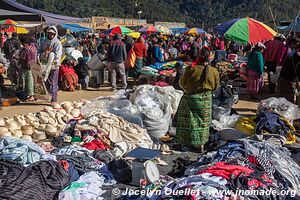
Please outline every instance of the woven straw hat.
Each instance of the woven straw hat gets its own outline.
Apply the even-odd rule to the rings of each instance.
[[[37,120],[37,119],[33,113],[28,113],[28,114],[24,116],[25,120],[28,124],[33,124],[31,123]]]
[[[21,136],[21,139],[25,140],[29,140],[32,141],[32,137],[28,135],[25,135]]]
[[[52,103],[52,108],[57,110],[62,108],[60,104],[56,103],[54,103],[53,105]]]
[[[41,140],[45,140],[47,138],[46,135],[45,131],[43,131],[35,130],[32,136],[33,139],[36,140],[40,141]]]
[[[40,123],[43,124],[48,124],[49,122],[49,115],[48,117],[43,115],[41,115],[40,117],[39,115]]]
[[[73,119],[73,116],[71,114],[66,114],[63,118],[63,119],[65,122],[66,124],[69,120]]]
[[[32,135],[34,130],[32,129],[34,128],[28,125],[24,125],[26,126],[22,126],[21,128],[23,135],[30,135],[31,136]]]
[[[74,109],[71,111],[71,115],[75,118],[81,117],[80,116],[81,113],[79,109]]]
[[[17,129],[11,131],[11,135],[18,138],[22,137],[23,134],[21,130]]]
[[[48,135],[54,137],[56,137],[60,135],[60,133],[57,129],[57,128],[49,124],[47,124],[45,128],[45,130],[47,134]]]
[[[22,115],[16,115],[14,116],[14,120],[17,124],[19,128],[20,127],[26,125],[27,123],[24,116]]]
[[[5,120],[2,118],[0,118],[0,127],[6,126],[5,125]]]
[[[4,122],[6,122],[5,127],[7,128],[11,131],[12,130],[18,129],[18,125],[17,124],[13,119],[8,119]]]
[[[50,117],[48,123],[54,126],[57,126],[58,124],[58,122],[56,118]]]

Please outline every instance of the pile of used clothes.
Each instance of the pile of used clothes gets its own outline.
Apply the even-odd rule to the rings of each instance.
[[[159,181],[146,187],[151,192],[146,195],[133,196],[127,195],[122,197],[123,200],[132,199],[210,199],[262,199],[299,199],[300,195],[300,172],[299,159],[295,155],[295,149],[299,140],[296,135],[296,130],[290,121],[283,116],[272,110],[265,111],[260,104],[256,117],[244,118],[242,117],[236,122],[237,128],[225,129],[216,132],[218,144],[208,146],[208,151],[198,157],[197,161],[192,162],[183,158],[179,158],[176,160],[171,173],[166,176],[162,176]],[[285,107],[285,115],[295,119],[295,114],[298,109],[295,105],[288,104],[294,108]],[[231,195],[221,192],[223,191],[232,191]],[[250,193],[242,193],[239,191],[257,191]],[[263,106],[268,106],[265,102]],[[272,107],[276,107],[273,102]],[[272,191],[271,195],[267,191]]]
[[[171,61],[173,62],[157,63],[147,66],[143,67],[140,72],[142,75],[155,76],[163,75],[167,77],[175,77],[176,75],[176,64],[181,61]],[[186,64],[182,63],[182,66],[183,64],[185,68],[186,66]]]
[[[217,150],[205,154],[199,157],[199,160],[187,168],[183,177],[177,178],[168,178],[163,185],[157,185],[156,189],[161,191],[158,193],[153,192],[151,199],[227,199],[218,192],[223,190],[236,192],[240,190],[255,190],[264,191],[273,190],[279,193],[272,196],[261,195],[262,193],[245,196],[246,199],[288,199],[289,195],[293,196],[300,192],[300,166],[294,162],[288,149],[279,145],[275,145],[271,142],[264,142],[245,139],[229,142]],[[187,191],[188,188],[195,191],[202,191],[199,193],[187,194],[180,196],[178,190]],[[282,190],[295,192],[288,195],[279,195]],[[170,190],[175,191],[173,195],[168,195]]]
[[[238,102],[238,96],[237,92],[233,89],[231,85],[228,85],[223,83],[217,90],[213,92],[212,99],[212,116],[213,120],[212,123],[212,127],[213,127],[218,130],[222,130],[226,128],[234,127],[235,123],[239,117],[239,115],[235,114],[233,111],[232,106]]]
[[[124,154],[137,147],[162,150],[166,149],[166,145],[159,144],[157,140],[168,132],[172,119],[171,115],[176,112],[180,99],[183,94],[172,87],[161,88],[156,86],[140,86],[133,92],[120,92],[113,96],[100,98],[91,101],[71,102],[66,102],[45,107],[41,112],[0,119],[0,163],[1,190],[0,199],[31,199],[35,200],[46,199],[77,200],[86,199],[91,200],[107,199],[111,197],[111,191],[106,188],[119,182],[127,183],[131,182],[131,169],[129,163],[121,158]],[[147,104],[156,105],[156,108],[151,110]],[[145,97],[149,102],[143,102]],[[156,142],[152,141],[156,138]]]
[[[123,91],[109,97],[102,97],[91,101],[73,102],[65,102],[46,107],[41,112],[15,116],[11,118],[0,119],[0,199],[67,200],[95,200],[112,198],[111,190],[118,183],[130,184],[132,171],[128,160],[123,159],[124,155],[134,148],[139,147],[170,151],[169,147],[159,141],[160,137],[170,131],[172,121],[183,93],[171,87],[162,87],[147,85],[141,85],[133,91]],[[224,195],[215,192],[225,190],[261,190],[266,191],[270,189],[277,191],[288,190],[296,191],[300,195],[300,167],[293,159],[289,148],[297,142],[296,130],[290,119],[295,119],[296,107],[285,107],[285,114],[264,109],[261,105],[256,117],[248,118],[238,118],[231,129],[224,128],[211,133],[216,141],[210,140],[211,145],[215,142],[217,146],[212,145],[210,151],[200,156],[196,162],[185,162],[186,165],[176,163],[182,173],[172,176],[163,176],[155,183],[147,182],[146,187],[152,191],[161,191],[150,196],[138,196],[139,199],[226,199]],[[214,98],[217,106],[224,106],[224,101],[230,100],[230,105],[225,113],[228,117],[231,113],[227,112],[232,105],[232,96],[229,90],[222,88],[220,93],[221,97]],[[178,192],[187,188],[196,190],[201,192],[199,193],[182,196],[168,194],[171,189]],[[288,199],[290,195],[266,197],[258,194],[245,198],[256,199]],[[135,199],[125,195],[122,199]],[[266,102],[262,106],[269,106]],[[272,107],[277,108],[273,102]]]

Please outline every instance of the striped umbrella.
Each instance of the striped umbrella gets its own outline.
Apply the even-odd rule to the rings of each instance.
[[[156,26],[156,27],[160,32],[161,34],[166,35],[172,35],[173,33],[171,29],[167,27],[163,26]]]
[[[255,44],[259,42],[261,42],[272,39],[276,34],[276,33],[273,29],[266,25],[261,22],[258,21],[251,18],[243,18],[239,19],[234,19],[226,22],[218,26],[214,29],[214,32],[220,35],[222,35],[226,38],[233,41],[244,44],[250,43],[251,44]]]
[[[129,33],[134,32],[132,30],[124,26],[117,26],[106,30],[102,32],[102,34],[109,35],[113,35],[118,34],[125,35]]]
[[[9,19],[5,20],[1,20],[0,22],[0,25],[8,25],[8,28],[6,28],[0,31],[5,32],[16,32],[18,34],[27,34],[28,32],[29,31],[25,28],[21,27],[17,27],[14,25],[18,25],[21,24],[17,22]]]
[[[140,33],[152,34],[156,34],[161,32],[154,26],[150,26],[148,27],[144,27],[139,30]]]

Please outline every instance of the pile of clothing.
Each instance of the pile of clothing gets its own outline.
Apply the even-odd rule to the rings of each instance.
[[[174,77],[176,76],[176,72],[175,67],[176,69],[176,63],[177,65],[178,61],[171,61],[173,62],[157,63],[147,66],[143,67],[140,72],[143,75],[156,76],[160,75],[164,75],[168,77]],[[185,65],[186,67],[186,64]]]
[[[298,106],[288,101],[284,98],[279,98],[273,97],[261,101],[258,106],[257,111],[257,113],[260,113],[264,111],[277,113],[283,117],[290,121],[295,120],[300,118],[300,110]]]
[[[212,116],[213,118],[212,125],[216,130],[220,131],[226,128],[233,128],[236,122],[239,117],[239,115],[235,114],[232,113],[232,106],[238,102],[238,96],[237,92],[233,89],[231,85],[222,84],[217,90],[213,92],[212,99]]]
[[[116,183],[106,164],[112,162],[114,158],[107,151],[99,149],[93,151],[86,148],[73,145],[62,147],[54,147],[51,152],[46,153],[44,149],[33,142],[9,137],[0,138],[1,147],[0,154],[0,163],[1,189],[0,199],[34,199],[38,200],[43,199],[60,199],[65,200],[70,199],[99,199],[105,191],[101,189],[103,185],[112,185]],[[99,186],[97,191],[92,190],[93,186]]]
[[[140,85],[133,91],[122,91],[110,97],[102,97],[91,101],[73,102],[65,102],[46,107],[41,112],[7,119],[0,119],[0,199],[54,199],[67,200],[72,199],[79,200],[84,199],[95,200],[112,198],[110,188],[117,183],[130,183],[132,173],[131,168],[127,161],[122,159],[123,155],[137,147],[162,150],[163,145],[158,145],[160,138],[170,131],[172,121],[183,93],[171,87],[163,87],[147,85]],[[225,199],[218,191],[227,190],[235,191],[240,190],[293,190],[300,194],[300,167],[292,158],[288,149],[282,146],[296,143],[295,128],[288,119],[295,118],[295,108],[293,104],[286,108],[284,103],[280,108],[285,108],[278,111],[278,106],[272,105],[274,109],[266,111],[260,106],[256,117],[238,119],[235,125],[236,129],[227,129],[217,132],[221,136],[217,140],[222,140],[222,145],[215,149],[200,156],[196,162],[190,162],[182,160],[175,162],[179,168],[175,176],[164,176],[156,183],[145,186],[153,191],[161,191],[150,196],[139,196],[140,199],[159,199],[182,198],[177,195],[169,195],[170,188],[174,191],[180,191],[188,189],[202,192],[185,195],[185,199]],[[224,86],[215,93],[214,100],[215,109],[222,107],[225,112],[214,112],[215,116],[220,120],[231,114],[229,110],[237,99],[231,89]],[[260,194],[248,197],[252,199],[266,199]],[[278,199],[283,199],[287,197],[275,195],[269,198]],[[226,140],[225,135],[234,136]],[[39,137],[35,139],[38,134],[48,137]]]
[[[137,198],[130,198],[134,199],[207,199],[214,200],[229,199],[231,196],[220,191],[229,191],[236,192],[241,190],[246,191],[256,190],[261,192],[247,195],[239,194],[240,196],[235,195],[236,199],[291,199],[300,193],[300,166],[291,158],[291,154],[287,148],[281,146],[268,141],[258,141],[247,139],[232,141],[226,143],[215,151],[209,152],[200,156],[198,160],[186,168],[183,176],[178,178],[164,177],[148,189],[152,192],[149,196],[142,195]],[[270,196],[264,195],[262,191],[266,192],[271,190],[274,191]],[[284,195],[279,192],[284,190],[289,192]],[[123,199],[130,199],[128,196]]]

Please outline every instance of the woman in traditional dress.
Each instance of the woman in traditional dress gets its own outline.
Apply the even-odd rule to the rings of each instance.
[[[180,102],[177,112],[176,142],[181,145],[190,146],[195,147],[202,152],[204,151],[204,144],[208,141],[209,135],[209,130],[212,118],[212,92],[218,88],[219,84],[219,74],[217,70],[208,64],[210,52],[207,48],[202,48],[199,59],[197,59],[197,63],[187,67],[183,76],[180,80],[180,87],[184,90],[184,94]]]
[[[144,66],[144,62],[147,56],[147,51],[144,38],[141,35],[136,42],[132,45],[133,50],[136,56],[136,59],[135,63],[134,68],[130,68],[129,71],[129,76],[134,78],[134,80],[135,86],[140,75],[140,71]]]
[[[253,99],[258,99],[254,96],[257,95],[260,89],[262,88],[263,84],[264,61],[264,59],[262,53],[262,52],[265,48],[264,44],[260,43],[259,42],[249,54],[248,56],[247,71],[247,88],[249,96]]]
[[[78,86],[78,76],[75,71],[74,68],[75,65],[76,67],[76,61],[73,61],[69,58],[67,58],[60,67],[59,70],[59,85],[61,90],[65,91],[69,91],[73,92]]]
[[[26,100],[26,101],[30,102],[35,101],[34,92],[34,81],[33,76],[30,65],[31,62],[37,62],[37,51],[36,46],[32,44],[29,37],[25,36],[20,39],[20,40],[23,46],[23,47],[20,52],[19,59],[19,63],[23,72],[23,75],[25,83],[25,90],[28,96]]]

